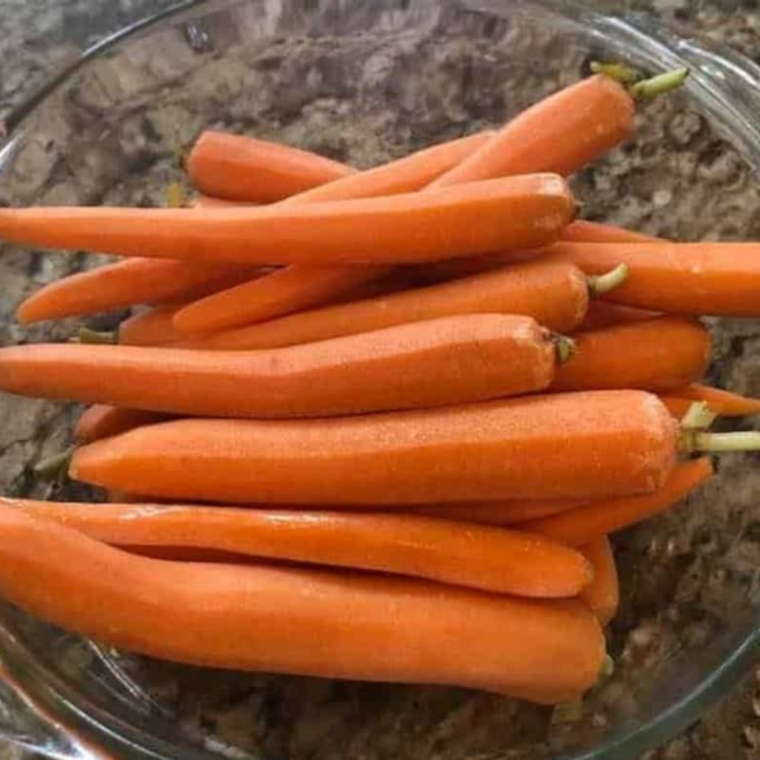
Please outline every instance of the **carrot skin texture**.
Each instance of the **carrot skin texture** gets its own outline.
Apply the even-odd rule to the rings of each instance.
[[[610,391],[533,397],[441,409],[315,420],[183,420],[150,426],[80,448],[73,456],[69,474],[75,479],[109,488],[128,490],[135,482],[150,497],[235,503],[377,505],[399,508],[411,504],[510,499],[584,499],[650,493],[663,485],[675,465],[676,423],[656,397],[639,391]]]
[[[501,268],[460,280],[290,315],[272,321],[177,342],[176,346],[195,349],[238,350],[272,348],[334,338],[402,324],[458,314],[479,313],[508,313],[529,316],[548,328],[563,333],[570,332],[583,320],[589,301],[587,281],[579,269],[564,264],[545,263],[540,260]]]
[[[320,185],[351,175],[355,170],[348,166],[313,153],[288,146],[244,136],[208,130],[204,132],[196,142],[187,159],[187,168],[192,184],[204,194],[226,200],[271,203]]]
[[[619,607],[620,597],[618,575],[614,555],[608,537],[602,536],[579,548],[594,568],[594,577],[591,583],[580,592],[579,598],[596,616],[601,626],[606,627],[615,616]]]
[[[536,247],[555,241],[575,213],[575,203],[566,182],[556,175],[538,174],[479,182],[427,193],[408,193],[395,196],[297,205],[287,204],[249,208],[213,209],[170,209],[39,207],[24,209],[0,209],[0,235],[5,241],[70,249],[86,249],[122,255],[258,265],[305,263],[316,264],[387,264],[423,262],[510,248]]]
[[[693,402],[700,401],[706,402],[710,410],[720,415],[729,417],[751,415],[760,413],[760,399],[746,397],[732,392],[695,383],[669,392],[668,396],[683,401],[687,409]]]
[[[200,666],[366,680],[462,685],[507,694],[529,693],[549,704],[582,693],[595,682],[604,654],[604,639],[595,617],[575,600],[526,600],[409,579],[329,571],[249,566],[192,564],[146,559],[113,549],[65,527],[6,508],[0,514],[0,594],[23,609],[47,621],[126,650]],[[477,648],[463,647],[461,642],[478,640]]]
[[[409,509],[415,513],[442,519],[455,520],[480,524],[507,527],[518,525],[522,523],[566,511],[582,505],[587,502],[574,500],[551,499],[547,500],[517,500],[493,502],[481,502],[437,504],[413,506]]]
[[[612,225],[579,219],[568,225],[563,232],[562,240],[567,242],[614,243],[657,242],[658,238]]]
[[[629,272],[626,282],[602,296],[604,301],[674,314],[746,317],[760,316],[760,243],[683,243],[655,242],[624,244],[559,243],[551,247],[551,253],[561,260],[573,263],[588,274],[602,274],[622,263],[628,264]]]
[[[574,546],[580,546],[600,537],[641,521],[670,508],[684,498],[693,490],[713,476],[713,470],[710,458],[705,457],[680,464],[661,488],[650,494],[627,498],[602,499],[559,514],[520,524],[520,530],[534,532],[559,542]]]
[[[567,176],[608,150],[631,137],[634,129],[635,108],[633,100],[624,87],[605,76],[595,75],[563,89],[527,109],[506,124],[488,144],[436,181],[432,186],[439,187],[491,177],[522,174],[526,172],[547,171]],[[558,130],[558,124],[562,125],[562,135]]]
[[[102,404],[95,404],[83,412],[74,427],[73,434],[75,440],[80,444],[84,444],[123,433],[140,426],[167,421],[170,417],[165,414],[132,408],[118,407]]]
[[[679,317],[667,316],[651,320],[619,325],[577,334],[574,338],[578,352],[558,369],[552,388],[556,391],[588,390],[610,388],[632,388],[655,391],[667,391],[701,378],[709,366],[711,355],[711,339],[709,331],[695,320]]]
[[[0,388],[10,392],[42,397],[100,403],[164,413],[214,417],[279,418],[323,416],[442,406],[523,394],[545,389],[555,376],[556,348],[550,334],[530,318],[491,314],[478,314],[411,324],[319,343],[258,352],[195,352],[173,349],[57,344],[34,344],[0,349]]]
[[[596,330],[613,326],[650,320],[660,316],[660,313],[602,301],[597,298],[592,298],[589,303],[589,307],[585,319],[578,329],[580,331]]]
[[[58,503],[0,499],[0,504],[66,525],[102,542],[122,547],[167,547],[222,551],[253,557],[297,561],[329,566],[381,571],[495,592],[535,598],[559,598],[576,596],[593,578],[592,566],[577,551],[526,533],[407,515],[398,515],[242,509],[220,507]]]
[[[149,309],[129,317],[121,322],[118,329],[118,341],[121,345],[151,347],[167,345],[178,341],[182,336],[175,328],[173,322],[174,316],[181,307],[177,304],[168,304]]]

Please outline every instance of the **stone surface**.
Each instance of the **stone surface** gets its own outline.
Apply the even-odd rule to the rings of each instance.
[[[429,142],[495,123],[545,93],[576,78],[584,61],[580,51],[563,51],[563,63],[537,77],[519,55],[557,42],[539,33],[529,40],[509,29],[477,30],[485,39],[475,46],[466,36],[471,19],[449,18],[451,32],[444,40],[390,18],[382,20],[398,32],[338,42],[276,40],[260,46],[237,44],[244,31],[271,22],[275,34],[308,18],[313,2],[286,2],[290,14],[218,16],[205,27],[217,50],[196,50],[179,32],[157,49],[137,46],[128,57],[111,58],[83,73],[79,84],[38,120],[13,169],[11,189],[0,188],[0,200],[8,202],[161,204],[165,186],[173,177],[170,145],[209,124],[291,142],[363,166],[413,150]],[[389,687],[255,676],[227,678],[129,657],[117,659],[124,676],[146,688],[144,699],[169,711],[190,741],[209,734],[218,747],[265,752],[270,758],[434,758],[449,760],[538,756],[494,753],[507,740],[539,741],[549,732],[557,748],[563,746],[567,731],[548,713],[495,697],[450,690]],[[594,700],[583,730],[598,732],[626,707],[626,685],[661,665],[679,648],[696,649],[722,632],[727,599],[736,594],[737,614],[747,585],[754,587],[760,554],[757,457],[733,457],[722,467],[721,482],[733,484],[716,513],[717,487],[707,488],[687,508],[619,538],[617,548],[623,569],[624,612],[614,626],[611,647],[619,668],[614,681]],[[756,216],[760,183],[703,118],[677,97],[643,108],[639,139],[576,179],[585,214],[680,239],[760,237]],[[1,0],[0,5],[0,109],[16,106],[47,74],[73,59],[81,48],[137,18],[169,5],[161,0],[78,1],[61,4],[46,0]],[[33,481],[29,465],[67,445],[73,410],[44,403],[0,401],[0,486],[11,493],[50,493]],[[744,683],[675,740],[647,755],[656,759],[760,757],[760,680],[749,673]],[[601,7],[658,13],[665,21],[730,44],[760,62],[757,3],[718,1],[600,2]],[[0,343],[67,337],[75,327],[73,322],[21,331],[11,320],[16,301],[43,283],[94,263],[81,257],[47,257],[4,248],[0,268],[4,297],[0,302]],[[755,323],[717,325],[715,382],[760,396],[760,332]],[[357,1],[365,23],[379,23],[371,2]],[[509,56],[490,50],[493,39],[513,46]],[[91,324],[107,328],[118,315]],[[203,28],[192,39],[203,48]]]

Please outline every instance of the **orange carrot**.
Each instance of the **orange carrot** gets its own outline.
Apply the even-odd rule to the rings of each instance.
[[[189,333],[211,331],[260,321],[327,302],[358,285],[375,280],[388,270],[379,267],[316,266],[306,264],[285,268],[269,277],[242,284],[191,305],[177,314],[176,323],[178,328]],[[288,198],[282,203],[289,206],[322,201],[336,201],[393,195],[420,190],[433,179],[454,166],[492,137],[493,132],[483,132],[429,148],[373,169],[357,173]]]
[[[539,174],[480,182],[423,193],[410,193],[386,197],[296,205],[280,204],[268,207],[217,209],[153,209],[90,207],[38,207],[23,209],[0,209],[0,237],[10,242],[77,250],[82,249],[123,255],[244,264],[308,263],[313,264],[382,264],[411,263],[484,253],[495,250],[537,247],[557,239],[575,211],[575,202],[565,182],[557,175]]]
[[[286,316],[275,320],[179,342],[178,346],[197,349],[238,350],[286,346],[354,334],[402,324],[457,314],[505,312],[530,316],[550,329],[565,332],[573,330],[584,319],[589,299],[588,283],[578,269],[562,264],[546,263],[540,261],[505,267],[478,275],[425,288],[409,290]]]
[[[585,319],[578,329],[582,331],[596,330],[616,325],[649,320],[661,315],[657,312],[649,311],[593,299],[590,303]]]
[[[204,194],[218,198],[237,201],[251,201],[259,203],[271,203],[311,188],[352,174],[355,170],[348,166],[307,151],[249,137],[207,130],[197,140],[187,159],[187,169],[193,185]]]
[[[333,419],[276,421],[244,420],[181,420],[142,428],[80,448],[74,455],[70,470],[73,478],[104,487],[130,490],[138,482],[141,491],[152,497],[238,503],[381,505],[390,507],[459,501],[492,501],[504,499],[586,499],[646,493],[661,487],[675,466],[677,424],[656,397],[640,391],[611,391],[543,396],[432,410],[402,412]]]
[[[613,388],[635,388],[656,391],[664,391],[677,388],[702,377],[709,366],[711,353],[711,339],[709,331],[695,320],[679,317],[666,316],[651,320],[619,325],[578,334],[575,339],[577,351],[558,372],[552,388],[559,391]]]
[[[598,500],[565,512],[521,524],[519,529],[540,534],[559,542],[574,546],[581,546],[603,536],[649,518],[672,507],[712,476],[713,470],[709,459],[702,457],[679,465],[662,487],[653,493],[640,496]]]
[[[674,418],[679,420],[687,413],[694,402],[691,400],[669,396],[665,396],[660,394],[659,398]]]
[[[167,415],[143,410],[96,404],[87,409],[79,418],[74,428],[73,435],[77,442],[84,444],[126,432],[140,426],[162,422],[168,419]]]
[[[566,511],[586,503],[582,501],[555,499],[548,500],[517,500],[492,502],[449,503],[414,506],[410,507],[410,511],[432,517],[497,526],[512,526],[532,520]]]
[[[92,314],[103,311],[119,310],[138,304],[197,298],[206,293],[227,288],[244,281],[249,281],[262,272],[259,268],[220,264],[198,264],[168,260],[136,258],[106,265],[84,272],[72,275],[46,285],[28,298],[20,306],[16,315],[23,324],[45,320]]]
[[[654,242],[624,244],[559,243],[551,249],[559,259],[573,263],[591,275],[605,272],[622,263],[629,267],[629,275],[624,284],[605,295],[604,300],[645,309],[679,314],[749,317],[760,315],[760,243],[682,243]]]
[[[722,416],[742,416],[760,413],[760,400],[743,396],[724,390],[698,384],[692,384],[670,391],[667,395],[683,401],[687,406],[696,401],[702,401],[706,402],[710,410]]]
[[[623,228],[611,225],[579,219],[567,226],[562,235],[563,241],[572,242],[603,243],[629,243],[658,241],[658,238],[647,235]]]
[[[617,612],[620,600],[618,576],[613,552],[609,540],[605,535],[579,548],[594,568],[594,580],[580,592],[579,598],[596,616],[601,626],[606,627],[614,617]]]
[[[118,329],[118,342],[128,346],[159,346],[168,344],[178,341],[182,337],[173,325],[173,317],[182,306],[182,304],[169,304],[144,311],[134,315],[121,322]]]
[[[0,505],[56,521],[96,539],[116,546],[209,549],[256,557],[386,572],[413,576],[500,593],[539,598],[557,598],[576,596],[594,577],[589,563],[578,552],[542,538],[515,531],[407,515],[251,510],[218,507],[134,505],[130,504],[65,504],[0,498]]]
[[[493,314],[476,314],[420,322],[323,342],[259,352],[194,352],[172,349],[104,345],[34,344],[0,348],[0,387],[6,392],[171,413],[216,417],[285,418],[335,415],[442,406],[523,394],[545,389],[552,381],[558,361],[566,359],[571,348],[566,339],[554,338],[531,318]]]
[[[495,177],[543,171],[569,175],[620,143],[630,138],[634,130],[635,108],[633,98],[622,85],[603,75],[595,75],[561,90],[522,112],[503,127],[495,138],[466,160],[432,183],[437,187]]]
[[[260,566],[214,565],[163,561],[134,556],[95,541],[69,528],[7,508],[0,510],[0,595],[17,606],[51,623],[124,650],[199,666],[368,680],[458,685],[555,702],[577,697],[595,682],[604,656],[604,639],[594,615],[576,600],[529,600],[409,579],[361,573]],[[477,640],[477,648],[462,646]]]
[[[227,200],[225,199],[202,195],[196,195],[192,203],[192,207],[205,208],[216,208],[249,207],[256,204]]]

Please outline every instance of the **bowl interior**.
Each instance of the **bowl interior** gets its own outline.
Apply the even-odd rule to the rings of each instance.
[[[755,71],[714,51],[651,35],[644,24],[610,19],[560,2],[436,0],[246,0],[208,3],[151,26],[88,61],[41,100],[15,129],[4,151],[0,201],[12,204],[163,205],[166,187],[178,178],[173,159],[175,145],[188,143],[204,128],[225,129],[297,145],[364,168],[437,142],[495,125],[587,72],[589,59],[614,57],[657,70],[686,59],[696,69],[686,91],[640,107],[638,138],[572,180],[586,216],[681,240],[758,238],[756,154],[743,91],[720,74],[730,65],[751,82]],[[534,758],[546,755],[633,757],[684,724],[714,695],[726,689],[754,644],[760,560],[760,479],[753,454],[723,457],[716,479],[675,511],[614,538],[621,571],[622,608],[608,635],[616,667],[575,715],[460,689],[369,684],[199,670],[107,650],[2,607],[0,637],[8,662],[46,700],[97,724],[100,741],[109,733],[133,741],[132,756],[382,758]],[[29,465],[67,445],[74,410],[42,402],[25,402],[0,397],[0,484],[4,493],[76,498],[86,493],[72,484],[40,485]],[[42,255],[3,245],[0,272],[5,297],[0,303],[0,343],[66,338],[76,327],[72,321],[23,329],[13,323],[14,306],[41,284],[100,262],[95,257]],[[712,382],[739,392],[760,396],[760,333],[755,322],[716,321]],[[116,313],[89,321],[96,328],[109,328],[125,315]]]

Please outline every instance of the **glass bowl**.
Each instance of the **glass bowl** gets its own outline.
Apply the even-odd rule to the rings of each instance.
[[[644,16],[606,15],[580,3],[540,0],[232,0],[191,4],[131,28],[93,49],[7,118],[0,182],[0,203],[162,205],[167,184],[175,180],[174,149],[208,127],[239,131],[308,148],[364,168],[429,144],[505,122],[511,115],[584,74],[590,59],[621,59],[652,72],[687,64],[693,73],[683,91],[640,107],[639,137],[573,179],[586,218],[602,219],[680,240],[758,238],[760,76],[757,66],[728,51],[659,28]],[[462,689],[369,684],[200,670],[120,653],[49,627],[8,606],[0,607],[0,732],[11,741],[57,758],[329,758],[475,760],[517,758],[633,758],[682,729],[733,684],[754,658],[759,636],[760,472],[751,454],[724,456],[716,479],[678,509],[614,538],[621,567],[622,608],[608,635],[616,670],[585,700],[582,711],[548,709]],[[0,485],[5,493],[61,498],[87,495],[72,484],[40,485],[31,473],[33,463],[67,445],[74,409],[5,397],[0,400]],[[11,319],[16,304],[39,285],[97,262],[93,257],[42,255],[4,246],[0,260],[0,343],[64,338],[75,329],[73,321],[21,329]],[[755,322],[714,321],[716,339],[712,381],[740,392],[760,396],[760,331]],[[106,329],[124,316],[117,313],[89,322]]]

